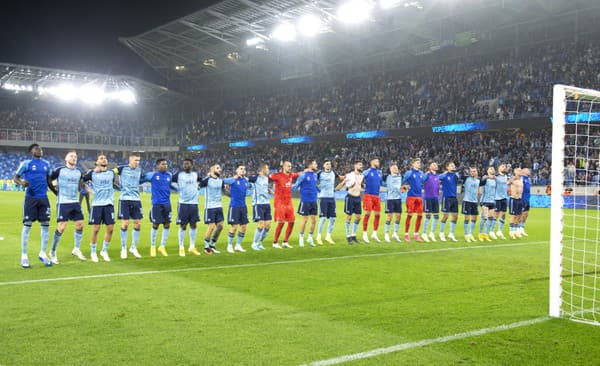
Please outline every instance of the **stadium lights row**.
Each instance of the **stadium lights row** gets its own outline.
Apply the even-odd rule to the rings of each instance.
[[[326,32],[329,28],[330,19],[325,19],[312,14],[305,14],[295,23],[287,22],[277,25],[269,36],[258,36],[247,40],[246,45],[250,47],[259,47],[267,41],[274,40],[282,42],[293,42],[299,35],[306,38],[313,37],[318,34]],[[340,5],[334,18],[342,23],[349,24],[358,24],[370,19],[376,4],[373,0],[350,0]],[[421,4],[418,0],[379,0],[379,7],[384,10],[392,9],[399,6],[412,7],[419,9],[423,8]]]
[[[102,87],[92,84],[85,84],[78,87],[67,83],[46,87],[40,87],[35,88],[31,85],[23,85],[8,83],[2,85],[2,89],[18,92],[24,91],[29,92],[37,91],[39,95],[48,95],[69,103],[77,99],[86,104],[91,105],[99,105],[106,101],[118,101],[124,104],[128,105],[136,103],[136,97],[134,91],[128,88],[116,90],[111,92],[106,92]]]

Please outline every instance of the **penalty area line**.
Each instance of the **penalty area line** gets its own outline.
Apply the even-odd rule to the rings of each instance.
[[[374,349],[369,351],[346,355],[309,363],[302,366],[321,366],[334,365],[357,360],[378,356],[410,349],[432,345],[432,344],[445,343],[456,340],[485,335],[488,334],[518,328],[544,322],[550,319],[549,315],[537,318],[493,327],[484,328],[467,332],[435,338],[400,344],[388,347]]]
[[[206,267],[193,267],[164,270],[154,270],[87,275],[37,279],[0,282],[0,287],[5,286],[30,284],[50,282],[69,281],[117,277],[134,276],[200,271],[204,271],[224,269],[234,269],[260,267],[278,265],[295,264],[332,261],[338,260],[389,256],[419,254],[460,251],[478,249],[487,249],[513,247],[518,247],[530,245],[546,244],[549,241],[536,241],[532,242],[527,242],[485,245],[443,248],[423,249],[410,251],[394,252],[373,253],[331,257],[325,257],[290,260],[267,262],[225,265]]]

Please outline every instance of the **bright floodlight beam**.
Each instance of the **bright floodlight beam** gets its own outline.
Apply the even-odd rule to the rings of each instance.
[[[83,102],[87,104],[94,105],[98,105],[102,103],[107,97],[103,89],[95,85],[82,85],[79,90],[79,99]]]
[[[53,95],[59,99],[65,101],[72,101],[76,98],[77,94],[76,88],[70,84],[62,84],[55,87],[49,88],[49,93]]]
[[[364,0],[351,0],[339,6],[337,13],[338,19],[342,22],[350,24],[356,24],[367,20],[371,17],[372,6],[371,2]]]
[[[296,29],[292,24],[288,23],[282,23],[276,27],[271,35],[273,39],[283,42],[290,42],[296,39]]]
[[[264,43],[264,39],[260,37],[255,37],[247,40],[246,41],[246,45],[249,47],[253,47],[258,45]]]
[[[119,101],[124,104],[132,104],[136,103],[136,97],[133,91],[129,89],[127,89],[119,91]]]
[[[311,37],[317,35],[321,30],[323,23],[320,18],[311,14],[307,14],[302,16],[298,22],[298,30],[300,34],[307,37]]]
[[[380,2],[379,4],[382,9],[391,9],[400,6],[403,2],[403,0],[380,0]]]

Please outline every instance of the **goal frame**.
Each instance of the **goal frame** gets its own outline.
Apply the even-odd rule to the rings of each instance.
[[[563,208],[564,176],[565,142],[567,97],[576,95],[583,96],[590,96],[596,99],[600,99],[600,91],[586,89],[559,84],[553,86],[552,135],[551,210],[550,246],[549,299],[549,317],[559,317],[563,316],[562,305],[562,277],[563,267],[562,263],[563,237]]]

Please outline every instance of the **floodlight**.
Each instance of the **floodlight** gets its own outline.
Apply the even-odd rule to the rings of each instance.
[[[74,86],[70,84],[61,84],[54,87],[48,88],[48,92],[54,96],[64,101],[71,101],[75,99],[77,92]]]
[[[351,0],[341,5],[338,9],[337,14],[339,20],[345,23],[354,24],[359,23],[365,21],[369,19],[372,8],[372,4],[366,0]]]
[[[283,23],[276,27],[271,35],[272,38],[284,42],[288,42],[293,41],[296,37],[296,29],[292,24],[288,23]]]
[[[103,89],[98,86],[90,84],[87,84],[80,87],[79,92],[79,99],[86,104],[95,105],[101,104],[107,97]]]
[[[133,91],[129,89],[126,89],[119,91],[119,99],[121,103],[126,104],[134,104],[136,101],[136,97]]]
[[[258,45],[262,43],[264,43],[264,39],[260,37],[255,37],[246,40],[246,45],[250,47],[253,47]]]
[[[298,22],[298,30],[303,36],[310,37],[317,35],[321,30],[323,23],[321,19],[311,14],[307,14],[302,16]]]

